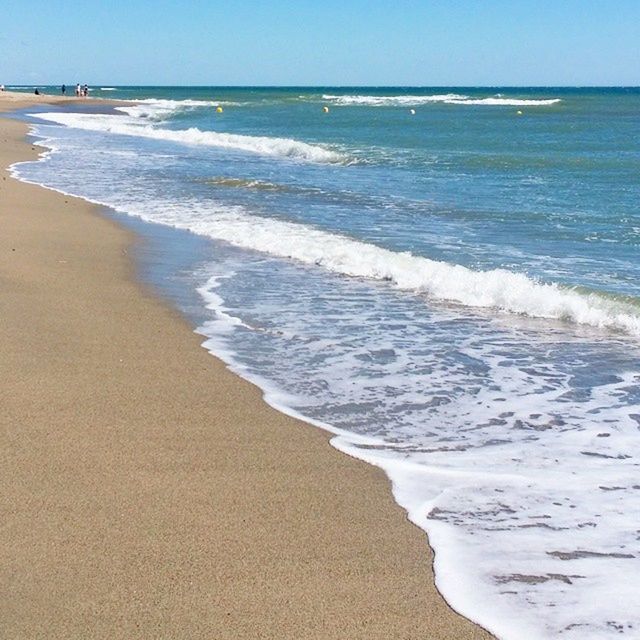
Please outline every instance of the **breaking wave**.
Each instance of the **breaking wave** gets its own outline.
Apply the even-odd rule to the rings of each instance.
[[[547,106],[559,103],[562,99],[517,99],[497,97],[488,97],[477,99],[470,98],[460,99],[454,99],[445,101],[449,104],[476,105],[501,106]]]
[[[414,106],[437,102],[445,102],[452,100],[464,99],[466,97],[458,94],[449,93],[449,94],[420,96],[412,95],[388,96],[352,95],[332,95],[324,94],[321,99],[330,101],[337,105],[348,106]]]
[[[552,283],[539,282],[523,274],[501,269],[478,271],[459,265],[434,260],[407,252],[399,252],[301,224],[250,215],[240,206],[217,206],[211,203],[205,207],[198,200],[178,203],[163,202],[161,209],[155,203],[127,206],[123,212],[154,222],[189,230],[200,235],[227,242],[235,246],[320,267],[337,274],[388,282],[400,289],[423,294],[436,301],[455,303],[474,308],[486,308],[537,318],[565,321],[640,336],[640,304],[637,300],[595,292],[586,292]]]
[[[220,103],[208,101],[196,100],[179,100],[144,99],[140,100],[136,100],[135,104],[115,108],[131,117],[145,119],[159,122],[167,119],[173,115],[185,111],[190,111],[199,108],[219,106]]]
[[[459,94],[449,93],[420,96],[416,95],[382,96],[358,95],[330,95],[326,94],[321,97],[325,100],[330,101],[337,105],[346,106],[417,106],[432,103],[441,103],[463,105],[512,106],[547,106],[561,102],[559,98],[541,99],[528,99],[506,98],[497,96],[482,98],[474,98]]]
[[[144,121],[139,115],[135,118],[100,114],[44,113],[37,116],[41,119],[74,128],[122,135],[133,136],[193,145],[198,145],[238,150],[257,154],[317,163],[347,164],[350,160],[344,154],[319,146],[291,139],[262,136],[252,136],[201,130],[195,127],[184,130],[176,130],[160,128]]]

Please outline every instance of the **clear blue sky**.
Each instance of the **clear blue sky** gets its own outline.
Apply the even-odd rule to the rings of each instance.
[[[2,0],[0,7],[0,83],[50,84],[85,82],[91,84],[318,85],[640,85],[640,0],[243,0],[127,0],[121,3],[113,0]]]

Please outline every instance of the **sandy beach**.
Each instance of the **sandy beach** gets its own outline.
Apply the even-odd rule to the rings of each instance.
[[[234,375],[200,346],[201,339],[181,316],[136,281],[131,257],[137,239],[84,201],[16,181],[6,171],[11,162],[36,157],[40,149],[25,141],[26,125],[2,117],[0,123],[0,294],[1,440],[0,636],[4,638],[369,638],[480,639],[492,636],[452,611],[435,589],[427,538],[393,501],[388,480],[381,471],[337,452],[329,445],[327,433],[278,413],[263,402],[260,390]],[[0,110],[7,111],[35,100],[33,95],[0,93]]]

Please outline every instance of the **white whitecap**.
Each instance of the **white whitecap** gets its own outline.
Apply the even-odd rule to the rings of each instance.
[[[523,274],[501,269],[477,271],[462,266],[434,260],[406,252],[401,253],[299,224],[257,217],[236,210],[232,212],[223,211],[214,216],[200,216],[189,221],[186,226],[196,233],[227,241],[237,246],[320,266],[330,271],[350,276],[389,281],[400,289],[425,293],[433,299],[457,303],[471,307],[494,308],[503,311],[535,317],[569,321],[596,327],[618,330],[640,336],[640,310],[630,304],[606,298],[595,293],[586,294],[551,283],[539,283]]]
[[[323,100],[330,101],[337,105],[346,106],[405,106],[418,105],[439,102],[447,102],[448,100],[465,99],[467,96],[451,93],[446,94],[424,95],[425,96],[413,95],[385,96],[359,95],[337,95],[325,94],[322,96]]]
[[[495,97],[486,97],[488,98],[470,99],[472,98],[458,99],[452,99],[445,101],[449,104],[474,105],[499,106],[549,106],[555,104],[560,103],[561,99],[556,98],[550,99],[518,99]]]
[[[184,130],[177,130],[160,128],[141,119],[101,114],[46,113],[38,114],[38,118],[70,127],[119,135],[133,136],[193,145],[199,145],[244,151],[257,154],[318,163],[346,163],[349,159],[341,153],[316,145],[292,139],[262,136],[252,136],[201,130],[194,127]]]
[[[214,107],[219,105],[209,101],[195,100],[181,100],[149,99],[142,100],[137,100],[135,104],[128,104],[125,106],[117,107],[116,109],[132,117],[157,121],[163,121],[178,113],[204,107]]]
[[[480,271],[406,252],[399,252],[299,223],[277,220],[249,214],[240,206],[219,206],[195,201],[163,202],[162,206],[129,203],[119,210],[146,220],[188,230],[200,235],[227,242],[235,246],[319,267],[338,274],[387,282],[399,289],[423,294],[434,300],[462,305],[473,308],[487,308],[531,317],[570,322],[640,336],[640,306],[596,293],[585,293],[553,283],[538,282],[524,274],[502,269]]]
[[[510,106],[548,106],[561,102],[560,98],[536,99],[508,98],[500,97],[472,98],[468,96],[454,93],[446,94],[420,95],[377,96],[369,95],[339,95],[323,94],[322,99],[340,106],[415,106],[433,103],[440,103],[462,105]]]

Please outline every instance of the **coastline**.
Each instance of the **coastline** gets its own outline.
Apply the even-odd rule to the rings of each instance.
[[[9,178],[6,168],[13,162],[38,156],[36,147],[25,142],[26,125],[2,118],[0,124],[2,179],[0,183],[0,278],[3,320],[1,332],[3,377],[2,522],[0,585],[0,630],[5,637],[364,638],[491,638],[489,634],[452,611],[433,586],[432,557],[423,532],[410,523],[393,498],[384,472],[341,454],[329,446],[327,433],[277,412],[264,403],[260,390],[230,372],[200,346],[201,339],[180,315],[137,283],[128,251],[136,239],[87,202]],[[51,101],[51,96],[20,95],[26,104]],[[0,110],[18,108],[20,101],[5,101],[0,93]]]

